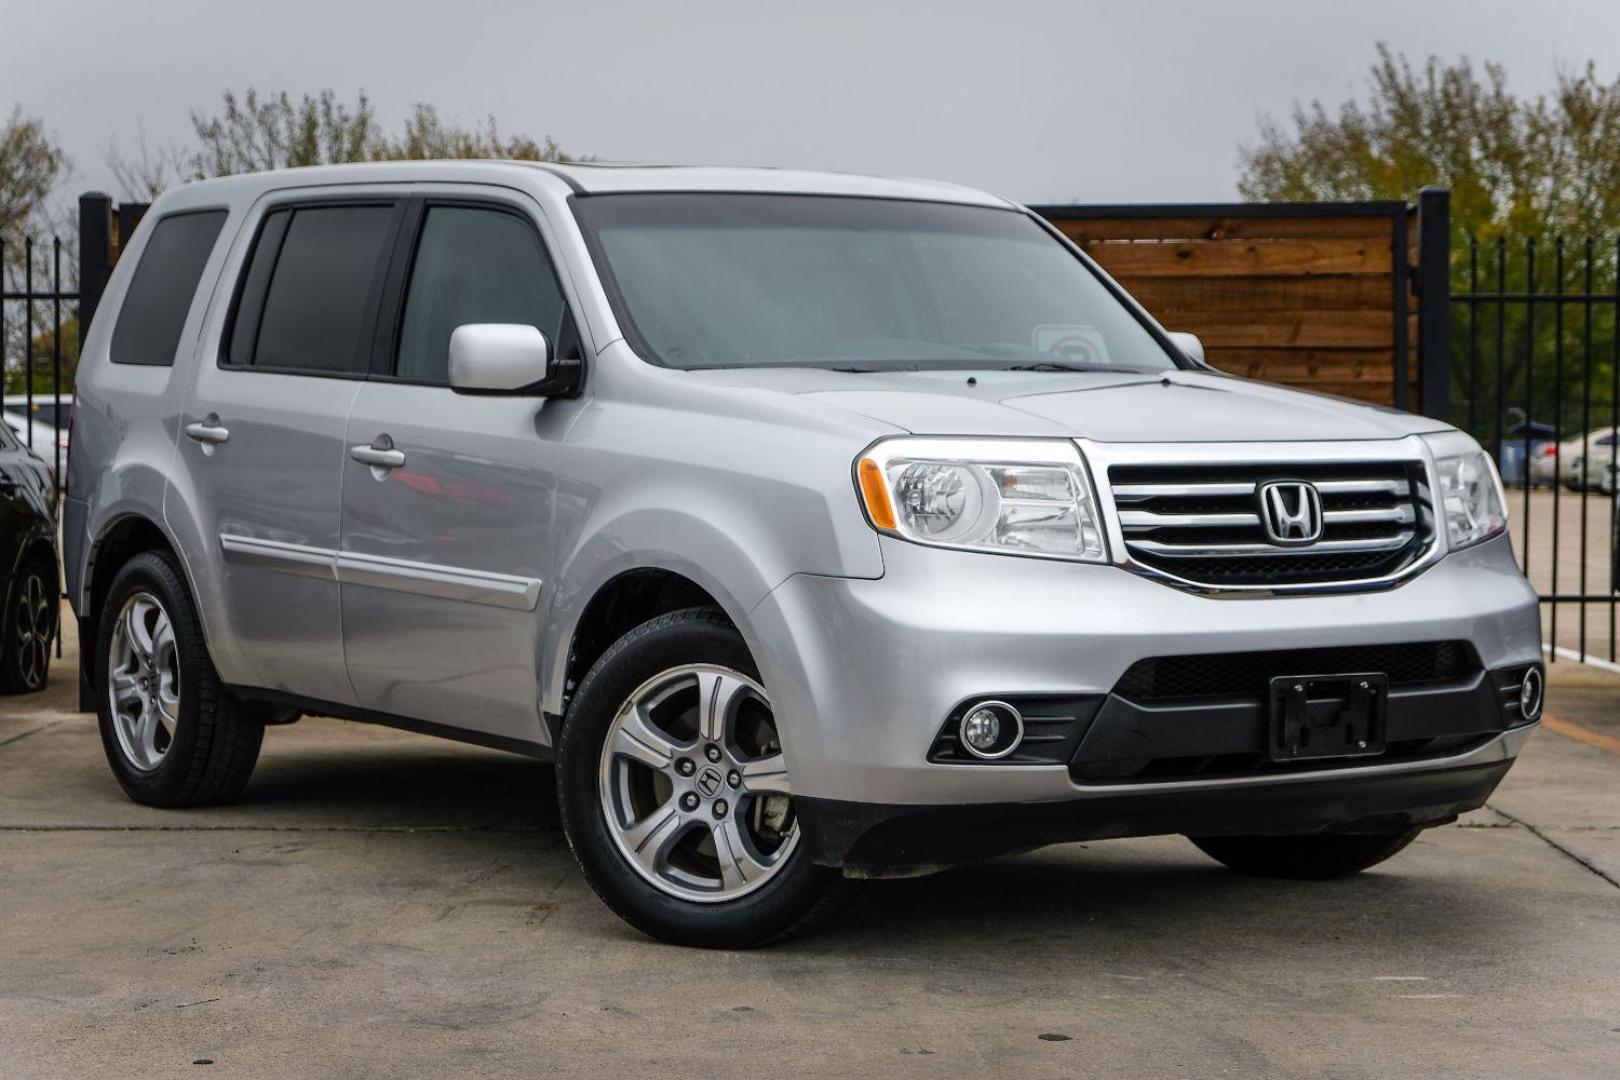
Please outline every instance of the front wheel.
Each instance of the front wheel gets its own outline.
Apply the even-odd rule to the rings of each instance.
[[[1420,830],[1414,829],[1404,832],[1368,834],[1322,834],[1287,836],[1190,837],[1193,843],[1206,854],[1234,870],[1251,876],[1300,880],[1319,880],[1348,876],[1387,860],[1410,844]]]
[[[558,749],[558,787],[563,825],[585,877],[608,906],[639,930],[672,943],[725,948],[755,947],[802,931],[829,914],[845,884],[838,871],[816,866],[804,854],[776,717],[742,637],[719,611],[690,608],[655,618],[627,634],[598,661],[581,684],[569,708]]]

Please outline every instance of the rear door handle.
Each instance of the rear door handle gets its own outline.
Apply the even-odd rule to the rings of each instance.
[[[185,429],[185,434],[194,441],[207,445],[215,445],[227,443],[230,434],[228,429],[221,425],[220,419],[217,414],[211,413],[202,421],[189,424]]]
[[[407,460],[404,452],[395,448],[390,436],[385,433],[377,436],[371,444],[353,446],[350,451],[350,459],[380,471],[390,470],[403,466]]]

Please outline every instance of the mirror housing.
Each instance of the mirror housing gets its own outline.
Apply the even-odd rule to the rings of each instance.
[[[1197,335],[1186,332],[1167,331],[1167,335],[1171,342],[1189,359],[1199,366],[1207,366],[1204,349],[1201,341]]]
[[[449,347],[449,379],[451,388],[458,393],[479,395],[566,396],[574,392],[581,365],[577,359],[560,361],[555,358],[552,344],[539,329],[531,325],[494,323],[474,323],[457,326],[451,336]]]

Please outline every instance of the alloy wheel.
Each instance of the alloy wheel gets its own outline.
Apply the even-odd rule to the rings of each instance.
[[[607,733],[601,753],[599,779],[602,812],[617,847],[637,873],[668,895],[699,902],[729,901],[757,890],[787,864],[800,838],[791,803],[789,778],[774,718],[765,690],[757,681],[737,671],[715,665],[695,664],[669,669],[639,686],[623,703]]]
[[[42,577],[36,572],[26,572],[19,584],[14,622],[16,629],[17,668],[27,689],[34,690],[43,687],[48,670],[50,646],[54,629],[48,591]]]
[[[137,592],[126,601],[113,627],[107,668],[113,723],[120,747],[129,763],[144,773],[158,769],[172,745],[178,721],[181,689],[178,651],[172,621],[160,601],[148,592]]]

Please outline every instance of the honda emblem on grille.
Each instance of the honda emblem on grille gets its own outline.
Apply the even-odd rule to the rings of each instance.
[[[1275,481],[1262,484],[1258,491],[1261,507],[1261,517],[1268,539],[1274,544],[1293,545],[1311,544],[1320,539],[1323,529],[1323,516],[1319,491],[1311,484],[1298,481]]]

